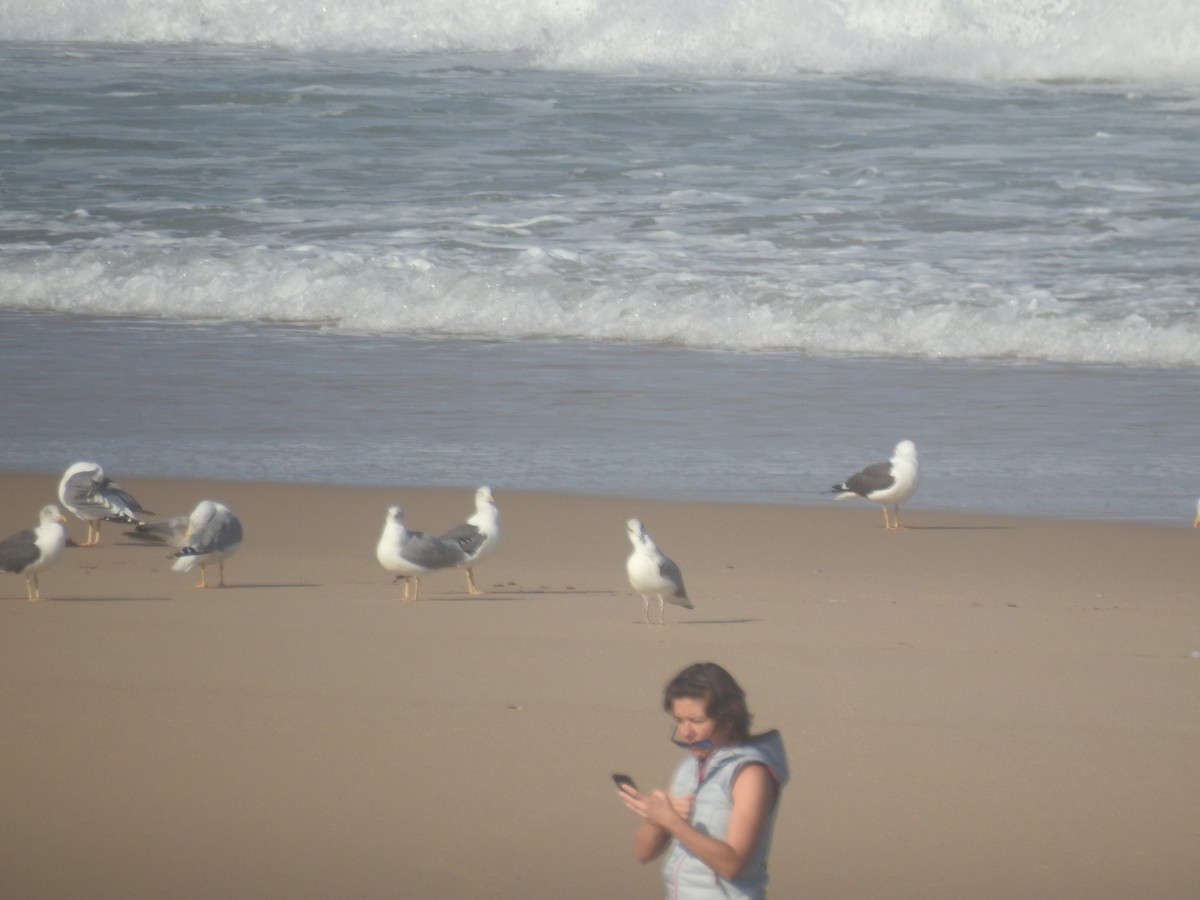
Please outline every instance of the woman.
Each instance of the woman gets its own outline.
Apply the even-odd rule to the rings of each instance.
[[[775,731],[752,737],[749,732],[751,718],[742,689],[727,671],[714,663],[697,663],[681,671],[664,689],[664,707],[675,719],[672,740],[689,751],[675,769],[670,791],[655,790],[645,795],[627,784],[620,789],[621,800],[642,820],[635,831],[634,852],[639,862],[648,862],[670,849],[662,869],[670,900],[696,900],[765,897],[766,866],[779,794],[789,775],[781,736]]]

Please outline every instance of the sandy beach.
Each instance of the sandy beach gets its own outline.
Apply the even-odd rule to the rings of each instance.
[[[662,684],[684,664],[707,658],[724,664],[747,689],[758,727],[782,730],[794,773],[780,812],[771,864],[773,898],[1189,899],[1200,895],[1195,843],[1200,832],[1200,657],[1200,533],[1189,528],[1000,517],[906,508],[902,532],[885,533],[877,506],[862,501],[798,507],[690,503],[495,491],[505,531],[501,548],[475,572],[486,596],[472,598],[455,570],[424,577],[420,602],[406,604],[373,555],[387,505],[402,503],[412,528],[439,533],[470,514],[473,490],[145,480],[117,473],[123,486],[165,518],[208,498],[227,503],[245,524],[245,546],[226,566],[226,589],[195,590],[195,576],[172,573],[165,548],[136,545],[107,523],[98,548],[70,547],[40,582],[50,602],[26,603],[22,578],[0,577],[0,714],[4,722],[0,864],[6,896],[24,898],[601,898],[662,896],[657,865],[637,866],[629,852],[633,820],[616,799],[608,774],[625,770],[646,787],[663,785],[677,756],[659,700]],[[643,606],[625,582],[625,519],[636,515],[683,570],[696,610],[668,609],[666,627],[638,625]],[[2,535],[34,525],[39,507],[55,498],[57,475],[0,473]]]

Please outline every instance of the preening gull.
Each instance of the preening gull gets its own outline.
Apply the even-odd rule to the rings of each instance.
[[[125,536],[144,543],[157,544],[163,544],[178,549],[183,548],[187,543],[187,539],[190,517],[186,515],[178,515],[165,520],[160,520],[138,524],[132,531],[123,532]]]
[[[633,550],[626,563],[628,577],[633,590],[641,595],[644,601],[645,623],[650,623],[649,605],[651,596],[657,596],[660,610],[660,625],[665,624],[664,600],[687,609],[694,609],[693,605],[687,595],[680,569],[672,560],[663,555],[646,531],[642,522],[636,518],[627,520],[626,527]]]
[[[91,462],[78,462],[67,469],[59,483],[58,494],[61,503],[74,515],[87,523],[88,534],[83,546],[94,546],[100,541],[100,521],[122,522],[128,524],[140,524],[142,515],[152,514],[142,507],[135,498],[106,476],[98,464]]]
[[[873,464],[853,475],[843,483],[834,486],[830,492],[837,493],[839,500],[854,496],[858,496],[881,503],[885,529],[900,529],[899,506],[913,496],[918,486],[918,457],[915,444],[908,439],[896,444],[890,461]],[[895,523],[889,519],[888,510],[890,504],[895,513]]]
[[[225,559],[237,552],[243,540],[243,529],[239,520],[226,505],[210,500],[203,500],[194,509],[189,518],[183,547],[176,553],[168,557],[176,560],[172,567],[175,572],[189,572],[198,565],[201,569],[201,582],[195,587],[208,588],[206,566],[217,562],[219,568],[219,586],[224,587],[223,566]]]
[[[468,557],[460,545],[446,542],[434,536],[408,530],[402,508],[398,506],[390,506],[387,512],[384,527],[377,548],[377,558],[385,569],[404,579],[403,601],[415,601],[419,599],[420,575],[436,570],[455,567],[465,562]]]
[[[55,564],[66,544],[66,519],[55,505],[50,504],[41,509],[39,526],[20,531],[0,542],[0,571],[25,575],[28,601],[34,602],[42,599],[36,573]]]
[[[439,537],[440,541],[456,544],[462,549],[466,557],[458,566],[464,569],[468,593],[474,596],[485,593],[476,587],[473,576],[473,566],[494,551],[500,540],[499,512],[489,486],[481,486],[475,493],[476,512],[464,522]]]

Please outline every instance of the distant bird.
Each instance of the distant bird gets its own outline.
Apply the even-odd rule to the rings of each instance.
[[[1197,502],[1197,512],[1193,523],[1193,527],[1200,528],[1200,499]]]
[[[55,564],[66,544],[66,519],[54,504],[43,506],[40,512],[40,522],[37,527],[20,531],[0,542],[0,571],[26,575],[28,601],[34,602],[42,599],[36,573]]]
[[[458,545],[467,557],[458,566],[464,569],[468,593],[474,596],[485,593],[476,587],[473,576],[473,566],[494,551],[500,540],[499,512],[489,486],[482,486],[476,491],[475,498],[476,511],[466,521],[440,536],[439,540]]]
[[[139,524],[132,531],[123,532],[125,536],[144,543],[157,544],[163,544],[178,549],[183,548],[186,544],[190,517],[186,515],[178,515],[165,520],[160,520]]]
[[[642,522],[635,518],[627,520],[626,527],[633,550],[626,563],[628,577],[633,590],[641,595],[644,601],[645,623],[650,624],[650,597],[657,596],[660,610],[660,625],[665,624],[664,600],[690,610],[695,608],[687,595],[680,569],[672,560],[663,555],[646,531]]]
[[[66,508],[77,517],[87,523],[88,535],[83,546],[94,546],[100,542],[100,521],[120,522],[135,525],[141,523],[141,516],[151,514],[149,510],[144,509],[135,498],[106,476],[98,464],[90,462],[79,462],[68,468],[61,479],[58,490],[59,499]]]
[[[419,600],[420,576],[428,572],[457,566],[466,562],[467,556],[462,547],[423,533],[408,530],[402,508],[398,506],[390,506],[387,512],[383,530],[377,546],[377,557],[380,563],[387,571],[395,573],[397,579],[404,578],[403,602]]]
[[[207,589],[207,566],[216,562],[219,567],[219,587],[224,587],[223,565],[225,560],[239,550],[243,539],[243,529],[239,520],[226,505],[205,499],[199,503],[189,516],[184,545],[168,558],[175,559],[172,569],[177,572],[189,572],[198,565],[201,569],[201,582],[195,587]]]
[[[918,459],[916,447],[912,441],[905,440],[897,444],[889,461],[873,464],[853,475],[843,483],[835,485],[829,493],[837,493],[839,500],[854,496],[858,496],[881,503],[885,529],[900,529],[899,506],[913,496],[918,486]],[[889,504],[895,513],[894,525],[889,518],[888,509]]]

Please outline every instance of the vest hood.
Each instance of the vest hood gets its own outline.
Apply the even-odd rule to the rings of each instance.
[[[747,742],[732,747],[720,748],[713,752],[709,758],[707,768],[710,773],[728,764],[734,764],[740,767],[748,763],[763,763],[772,774],[780,788],[786,784],[790,775],[786,753],[781,734],[775,730],[751,737]]]

